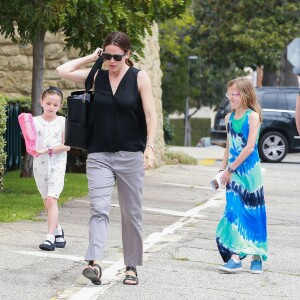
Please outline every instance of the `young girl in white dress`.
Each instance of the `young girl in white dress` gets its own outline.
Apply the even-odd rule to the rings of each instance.
[[[52,251],[56,248],[64,248],[66,244],[64,237],[64,233],[58,221],[58,200],[64,186],[64,180],[66,168],[67,152],[71,148],[64,145],[65,118],[57,115],[58,110],[62,107],[63,97],[62,91],[56,87],[51,86],[44,91],[41,97],[40,103],[43,109],[43,115],[34,117],[34,123],[37,133],[37,138],[36,149],[38,154],[33,161],[33,172],[37,187],[43,199],[47,215],[48,229],[48,233],[44,241],[38,246],[41,250]]]

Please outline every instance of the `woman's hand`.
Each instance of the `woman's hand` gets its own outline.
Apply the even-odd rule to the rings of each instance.
[[[95,62],[101,55],[102,57],[103,49],[102,48],[97,48],[93,53],[92,55]]]
[[[145,169],[154,167],[155,160],[154,151],[152,148],[147,146],[144,152],[144,157],[143,161],[144,163],[144,167]]]

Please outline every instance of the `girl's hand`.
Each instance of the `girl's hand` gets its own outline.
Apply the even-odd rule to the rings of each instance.
[[[36,157],[42,154],[44,154],[48,153],[48,149],[43,149],[41,150],[36,150],[37,155],[36,156]]]
[[[230,181],[232,173],[230,173],[227,169],[225,170],[224,170],[223,174],[220,181],[221,181],[221,184],[224,185],[228,184]]]
[[[153,149],[149,147],[146,147],[145,151],[144,152],[144,157],[143,161],[144,163],[144,167],[145,169],[154,167],[155,158]]]

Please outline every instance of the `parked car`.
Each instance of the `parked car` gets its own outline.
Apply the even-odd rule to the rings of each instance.
[[[262,108],[263,120],[261,128],[258,146],[259,154],[262,161],[277,163],[283,160],[287,153],[300,152],[300,137],[297,132],[295,120],[295,108],[297,95],[299,91],[299,87],[264,87],[255,89]],[[211,131],[211,143],[215,145],[226,146],[226,140],[225,115],[231,111],[230,104],[227,98],[225,98],[218,107],[214,122],[214,126]]]

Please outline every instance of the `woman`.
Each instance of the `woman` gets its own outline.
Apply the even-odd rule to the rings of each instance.
[[[95,77],[95,93],[91,108],[91,117],[92,127],[86,167],[91,205],[91,212],[89,238],[89,243],[85,258],[89,265],[83,271],[83,275],[91,280],[93,284],[101,284],[101,272],[100,262],[103,256],[109,225],[109,211],[114,184],[117,183],[118,195],[121,212],[124,261],[126,268],[126,274],[123,284],[138,285],[136,266],[143,264],[142,217],[142,189],[144,178],[144,169],[154,165],[154,145],[157,126],[157,117],[154,104],[150,79],[147,73],[134,68],[130,58],[130,42],[127,35],[121,32],[113,32],[106,37],[102,48],[95,49],[93,54],[67,62],[56,69],[62,78],[79,83],[84,83],[91,69],[82,69],[83,66],[94,62],[101,56],[106,62],[108,70],[99,70]]]

